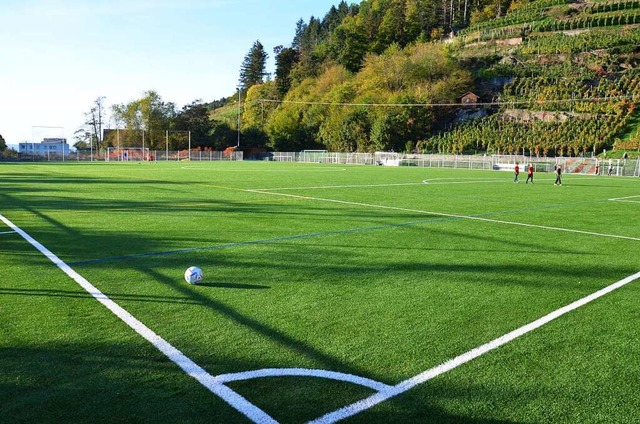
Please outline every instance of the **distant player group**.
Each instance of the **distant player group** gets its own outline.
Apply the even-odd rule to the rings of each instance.
[[[534,178],[534,168],[532,164],[529,164],[527,171],[527,178],[525,183],[528,184],[529,182],[534,183],[533,176]],[[562,169],[560,165],[556,165],[555,168],[556,179],[554,185],[562,185],[561,177],[562,173]],[[520,168],[518,163],[516,163],[514,169],[514,183],[519,183],[519,178]]]
[[[562,168],[558,163],[554,167],[554,172],[556,176],[555,180],[554,185],[562,185]],[[527,177],[526,181],[527,185],[530,181],[533,185],[534,168],[532,164],[529,164],[527,170]],[[520,168],[518,163],[516,163],[514,169],[514,183],[519,183],[519,178]],[[614,175],[614,169],[613,165],[610,160],[606,175],[610,176]],[[595,168],[595,175],[600,175],[600,167],[599,163],[596,163]]]

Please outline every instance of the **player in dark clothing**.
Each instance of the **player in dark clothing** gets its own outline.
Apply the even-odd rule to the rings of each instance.
[[[555,174],[556,172],[556,179],[554,185],[562,185],[561,178],[562,173],[561,166],[557,164]]]

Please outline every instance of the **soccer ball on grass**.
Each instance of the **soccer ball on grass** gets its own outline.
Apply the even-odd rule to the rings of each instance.
[[[187,283],[192,284],[196,284],[202,281],[203,277],[203,273],[201,269],[195,266],[192,266],[187,269],[184,274],[185,279]]]

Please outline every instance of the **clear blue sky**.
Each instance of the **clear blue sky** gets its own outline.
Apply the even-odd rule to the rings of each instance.
[[[0,127],[0,133],[9,145],[28,140],[45,132],[32,129],[37,126],[64,127],[64,136],[72,143],[73,133],[83,124],[84,116],[98,96],[105,96],[107,105],[127,102],[141,97],[144,91],[155,89],[165,101],[174,102],[179,108],[197,99],[209,101],[233,94],[238,80],[240,65],[255,40],[260,40],[269,54],[268,71],[273,72],[273,46],[290,44],[295,33],[296,22],[301,18],[308,22],[310,16],[322,18],[332,5],[338,5],[340,0],[6,0],[0,0]]]

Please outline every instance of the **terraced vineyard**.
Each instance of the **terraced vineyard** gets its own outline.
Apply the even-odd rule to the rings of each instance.
[[[451,45],[452,54],[471,63],[483,63],[478,72],[478,86],[497,77],[504,82],[499,91],[486,95],[475,109],[482,109],[484,117],[475,119],[459,118],[454,126],[419,143],[418,148],[425,152],[463,153],[486,149],[490,153],[531,153],[537,155],[575,155],[600,154],[606,149],[635,149],[640,147],[638,104],[640,100],[640,30],[640,0],[606,2],[574,3],[546,0],[527,4],[511,11],[505,17],[472,26],[461,32]]]

